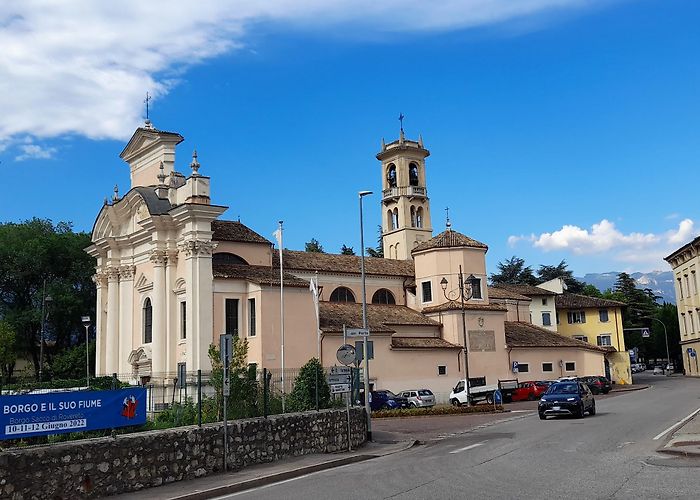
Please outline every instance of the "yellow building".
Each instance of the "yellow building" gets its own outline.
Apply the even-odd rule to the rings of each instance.
[[[628,384],[632,382],[630,366],[630,358],[625,346],[624,340],[622,316],[622,309],[626,304],[616,301],[565,292],[555,297],[556,308],[557,330],[560,334],[604,348],[607,352],[605,359],[605,374],[612,382],[620,384]]]
[[[685,374],[689,376],[700,376],[700,370],[698,366],[698,353],[700,349],[700,290],[698,286],[697,272],[700,268],[700,236],[683,246],[664,259],[669,263],[673,270],[675,281],[675,291],[681,337],[680,343]]]

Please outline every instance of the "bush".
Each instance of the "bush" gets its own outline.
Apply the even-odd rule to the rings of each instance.
[[[434,415],[448,415],[457,414],[480,413],[493,413],[494,409],[493,405],[460,406],[459,407],[443,405],[445,406],[436,406],[429,408],[409,408],[390,410],[380,410],[372,413],[372,417],[377,418],[404,417]],[[503,406],[497,406],[495,412],[499,413],[504,411]]]
[[[54,378],[71,379],[77,379],[86,375],[86,357],[85,344],[80,344],[73,347],[66,349],[55,355],[51,361],[49,369]],[[89,347],[90,369],[91,376],[94,373],[95,347],[95,342],[90,342]]]
[[[330,389],[327,382],[323,368],[317,358],[311,358],[301,369],[295,381],[293,389],[289,397],[289,406],[291,411],[304,411],[316,408],[316,391],[318,391],[319,408],[327,408],[331,406]]]
[[[3,386],[2,389],[5,390],[21,392],[28,392],[33,390],[50,389],[67,389],[72,388],[85,387],[86,383],[86,378],[79,378],[75,379],[54,379],[43,382],[38,382],[34,380],[24,381]],[[90,390],[109,390],[113,389],[114,379],[110,376],[90,378]],[[129,387],[129,384],[123,383],[117,380],[115,388]]]

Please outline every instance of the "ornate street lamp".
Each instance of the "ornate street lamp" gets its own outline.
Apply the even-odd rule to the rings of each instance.
[[[469,377],[468,347],[467,338],[465,307],[465,302],[471,299],[473,295],[473,289],[472,285],[475,278],[472,273],[465,279],[463,276],[461,264],[460,264],[458,278],[458,288],[448,291],[448,281],[444,276],[440,282],[444,297],[453,303],[456,299],[460,299],[463,332],[464,352],[464,362],[466,378],[467,406],[471,406],[471,395]]]

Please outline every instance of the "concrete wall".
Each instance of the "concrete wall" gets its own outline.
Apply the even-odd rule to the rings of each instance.
[[[5,451],[0,456],[0,497],[16,500],[34,498],[71,499],[102,496],[123,493],[213,474],[222,470],[223,442],[223,425],[219,423],[148,432],[69,442],[55,445]],[[322,410],[309,412],[235,421],[229,424],[229,468],[236,469],[254,464],[270,462],[287,457],[318,453],[328,453],[347,449],[347,413],[343,410]],[[363,409],[354,407],[351,411],[352,443],[355,448],[364,442],[366,434],[366,422]]]

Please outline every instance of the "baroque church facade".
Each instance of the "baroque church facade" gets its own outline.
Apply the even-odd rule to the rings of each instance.
[[[171,379],[180,371],[210,370],[209,349],[223,332],[248,339],[248,362],[274,370],[283,366],[295,369],[317,356],[325,367],[335,365],[335,350],[345,342],[342,329],[362,327],[360,257],[284,250],[280,274],[279,252],[270,241],[242,223],[221,218],[228,207],[211,203],[209,178],[201,172],[195,151],[186,174],[176,169],[175,148],[184,140],[181,134],[159,130],[148,122],[136,130],[120,156],[130,167],[130,189],[122,198],[117,194],[100,209],[92,233],[92,244],[86,251],[96,259],[97,311],[96,373],[137,382]],[[426,177],[427,150],[421,137],[417,141],[406,139],[402,130],[397,140],[383,144],[376,156],[381,166],[381,194],[383,257],[365,257],[367,318],[374,358],[370,365],[370,385],[396,391],[412,387],[428,387],[444,401],[457,380],[465,377],[464,342],[468,344],[468,364],[470,377],[485,377],[488,384],[517,376],[512,371],[513,361],[526,358],[532,369],[525,380],[555,378],[561,375],[603,375],[605,350],[530,324],[528,308],[532,299],[511,290],[487,287],[486,245],[448,227],[433,237]],[[455,296],[459,272],[468,277],[471,296],[463,305]],[[541,372],[547,365],[568,367],[552,373]],[[284,308],[280,307],[280,288],[282,284]]]

